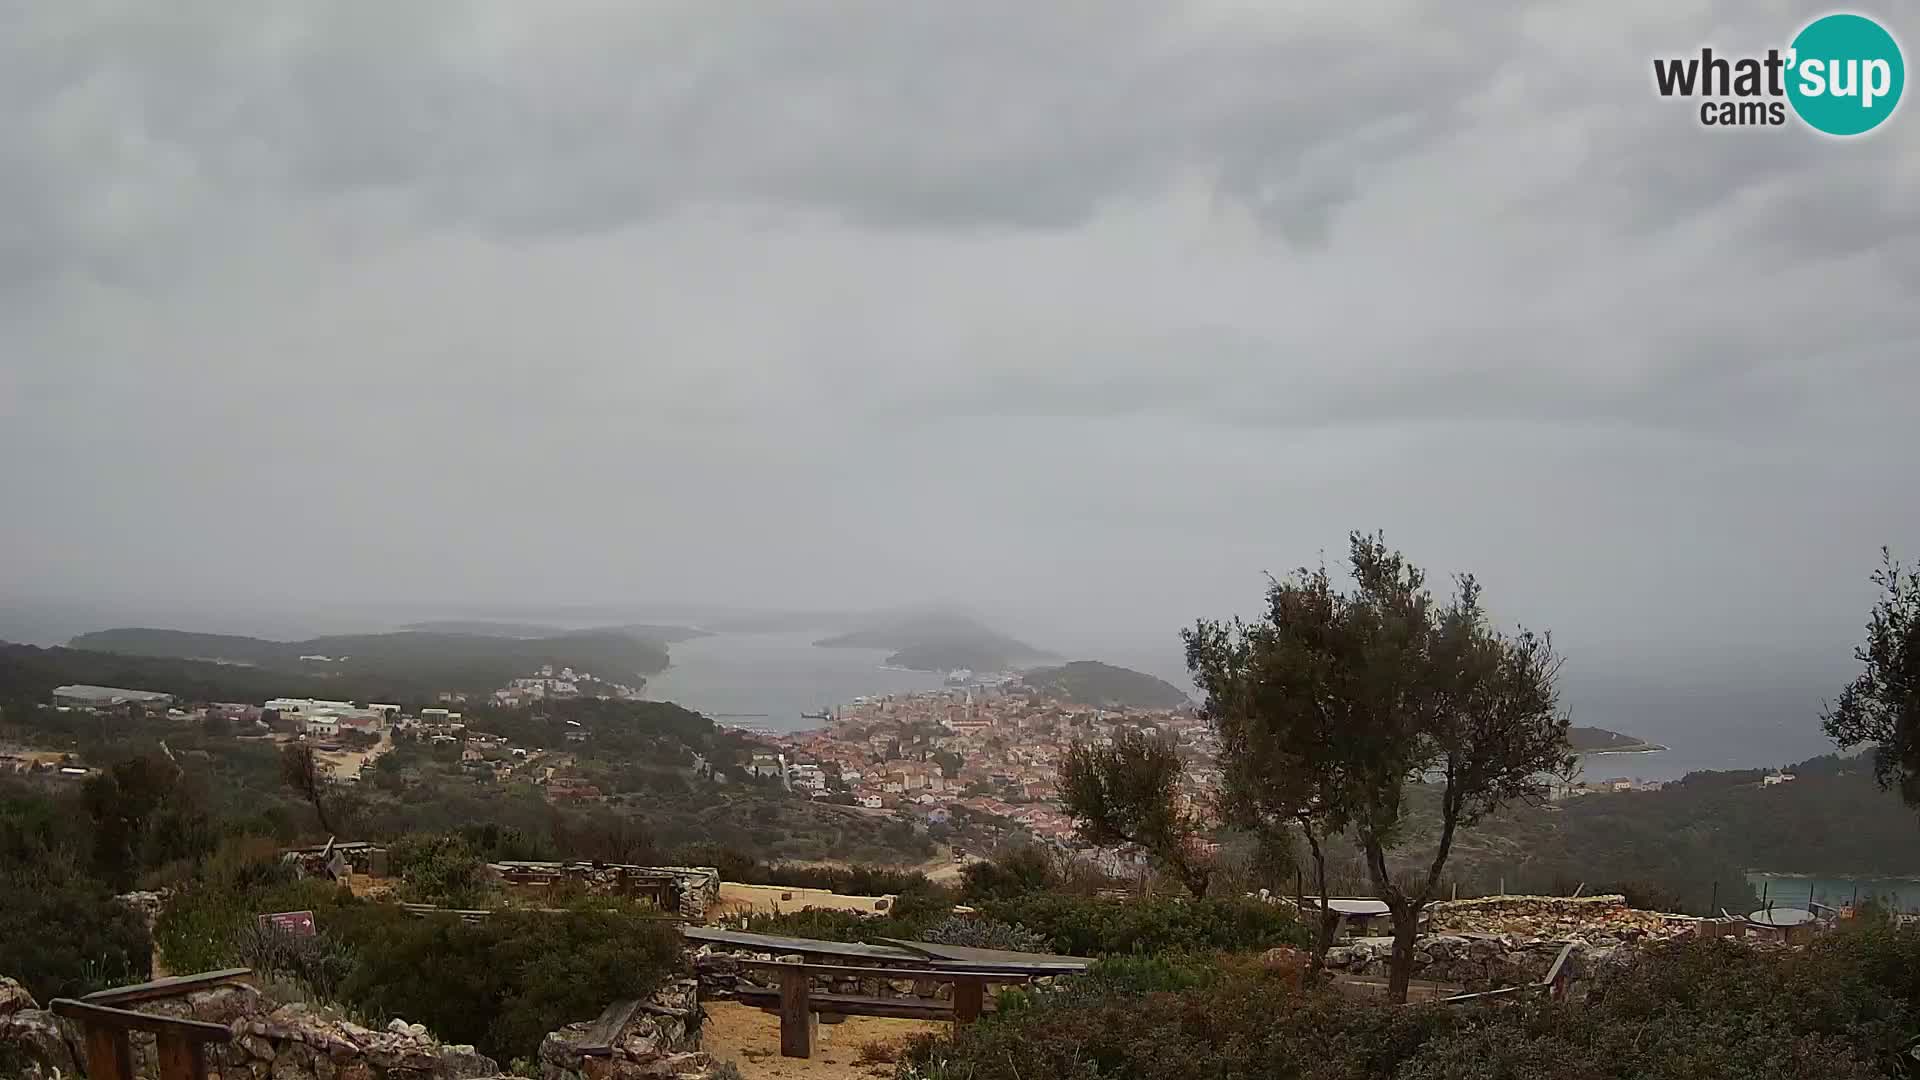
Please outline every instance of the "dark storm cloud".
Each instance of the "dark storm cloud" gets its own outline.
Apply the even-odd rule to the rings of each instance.
[[[0,604],[13,594],[149,613],[665,600],[833,608],[959,596],[1069,640],[1167,629],[1247,604],[1267,571],[1308,562],[1354,527],[1382,527],[1438,570],[1476,567],[1511,611],[1607,656],[1810,640],[1842,653],[1878,543],[1920,549],[1920,508],[1891,497],[1920,449],[1911,421],[1920,325],[1920,130],[1911,105],[1870,139],[1838,142],[1799,129],[1710,131],[1650,86],[1653,56],[1777,45],[1815,9],[1805,4],[1519,4],[973,3],[75,3],[0,5],[0,458],[36,464],[9,471]],[[1789,619],[1776,589],[1800,582]]]

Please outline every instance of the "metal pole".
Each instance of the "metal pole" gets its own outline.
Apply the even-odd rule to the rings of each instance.
[[[1716,909],[1717,911],[1719,906],[1717,902],[1718,886],[1717,878],[1713,883],[1711,897],[1708,910],[1709,918]]]

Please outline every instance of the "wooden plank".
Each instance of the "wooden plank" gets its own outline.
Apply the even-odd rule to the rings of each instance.
[[[87,1048],[87,1076],[92,1080],[135,1080],[128,1037],[125,1029],[88,1025],[85,1029]]]
[[[789,970],[780,972],[780,1015],[782,1056],[806,1059],[811,1057],[811,1052],[817,1030],[817,1020],[809,1001],[809,979],[804,971]]]
[[[958,1025],[971,1024],[979,1018],[983,1010],[984,994],[986,980],[979,976],[970,976],[955,980],[954,985],[953,1004],[955,1019]]]
[[[161,979],[98,991],[84,996],[79,1000],[100,1005],[119,1005],[168,998],[241,981],[252,974],[251,969],[243,967]]]
[[[611,1056],[614,1041],[639,1009],[642,1003],[638,998],[611,1003],[590,1026],[576,1050],[584,1056]]]
[[[1553,998],[1563,998],[1566,994],[1569,977],[1566,969],[1575,946],[1573,942],[1568,942],[1559,953],[1542,983]]]
[[[176,1031],[166,1030],[157,1034],[156,1045],[158,1061],[158,1080],[205,1080],[203,1045]]]
[[[225,1025],[153,1015],[126,1009],[98,1005],[73,999],[57,998],[49,1002],[49,1010],[58,1015],[77,1021],[89,1030],[100,1029],[122,1032],[138,1030],[151,1033],[174,1032],[194,1042],[226,1042],[232,1035]]]
[[[965,968],[930,968],[910,967],[900,968],[864,967],[786,962],[774,960],[740,960],[735,962],[738,967],[803,971],[809,974],[836,975],[859,978],[905,979],[950,982],[965,978],[980,978],[990,983],[1029,981],[1037,976],[1033,972],[1019,971],[977,970]]]
[[[866,1016],[907,1019],[950,1020],[954,1018],[954,1008],[951,1002],[921,997],[898,997],[884,998],[829,994],[810,994],[808,1004],[813,1013],[822,1016]],[[770,1013],[778,1013],[780,1009],[779,991],[765,988],[741,988],[735,995],[737,1000]]]

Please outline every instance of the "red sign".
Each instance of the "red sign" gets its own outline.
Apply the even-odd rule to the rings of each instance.
[[[313,913],[309,910],[303,911],[266,914],[259,916],[259,923],[264,928],[273,928],[295,937],[305,937],[314,936],[316,932]]]

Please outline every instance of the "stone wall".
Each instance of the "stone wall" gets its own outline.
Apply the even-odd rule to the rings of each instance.
[[[1621,895],[1608,894],[1582,897],[1494,896],[1454,901],[1441,901],[1428,905],[1428,930],[1440,934],[1509,934],[1523,937],[1564,940],[1612,937],[1622,942],[1678,936],[1696,931],[1697,918],[1632,908]]]
[[[1502,935],[1428,935],[1417,939],[1412,978],[1452,985],[1475,991],[1542,982],[1567,941]],[[1386,977],[1389,972],[1392,938],[1357,938],[1328,950],[1328,969],[1355,975]],[[1577,942],[1569,960],[1571,977],[1579,978],[1594,965],[1611,955],[1621,946]]]
[[[1412,978],[1480,990],[1540,982],[1546,976],[1563,947],[1571,943],[1570,975],[1578,979],[1623,948],[1700,932],[1701,919],[1630,908],[1618,894],[1583,897],[1495,896],[1430,904],[1422,935],[1417,940]],[[1356,975],[1387,976],[1393,941],[1386,937],[1361,937],[1341,942],[1328,952],[1328,968]]]
[[[468,1045],[444,1045],[421,1026],[396,1019],[382,1030],[363,1027],[330,1010],[299,1003],[276,1007],[249,985],[228,985],[169,999],[137,1004],[138,1011],[227,1025],[235,1036],[226,1046],[209,1047],[208,1080],[465,1080],[498,1075],[500,1066]],[[134,1060],[139,1075],[150,1080],[157,1075],[151,1036],[134,1037]]]
[[[276,1006],[251,986],[234,984],[132,1006],[141,1012],[225,1025],[234,1033],[230,1043],[208,1045],[207,1080],[506,1080],[497,1063],[466,1045],[445,1045],[419,1025],[396,1019],[380,1030],[360,1026],[333,1011],[300,1003]],[[580,1052],[593,1024],[577,1022],[548,1035],[538,1051],[543,1080],[707,1080],[722,1067],[698,1049],[703,1018],[695,979],[680,979],[634,1007],[612,1040],[612,1054],[591,1056]],[[85,1075],[84,1039],[75,1024],[41,1009],[20,984],[0,976],[0,1075],[9,1080],[75,1080]],[[136,1034],[131,1039],[135,1072],[148,1080],[158,1075],[152,1036]]]
[[[16,1080],[69,1080],[80,1075],[84,1057],[79,1033],[69,1022],[41,1008],[25,988],[10,978],[0,977],[0,1074]]]

